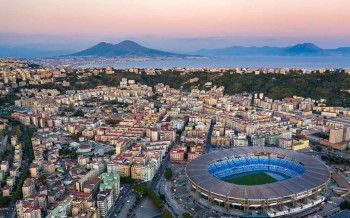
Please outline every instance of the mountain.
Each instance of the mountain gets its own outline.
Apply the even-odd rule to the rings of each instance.
[[[286,49],[284,50],[289,54],[297,54],[295,55],[302,54],[315,54],[322,53],[323,51],[322,49],[315,45],[311,43],[305,43],[303,44],[298,44],[293,46]]]
[[[133,41],[129,40],[125,40],[117,44],[113,44],[102,42],[92,47],[87,49],[67,56],[87,56],[110,57],[119,57],[123,56],[128,57],[133,57],[137,56],[139,57],[143,56],[164,57],[181,57],[186,55],[177,54],[158,50],[145,47],[140,45]]]
[[[197,55],[218,56],[252,56],[256,55],[267,56],[350,56],[350,47],[344,47],[333,49],[323,49],[317,46],[312,43],[302,43],[304,44],[299,44],[289,47],[274,47],[268,46],[258,47],[254,47],[234,46],[226,48],[218,49],[201,49],[193,53]]]

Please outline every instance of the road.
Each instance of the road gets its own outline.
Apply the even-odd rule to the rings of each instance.
[[[10,135],[12,128],[11,124],[8,128],[8,134],[5,134],[7,135],[3,137],[5,138],[3,138],[0,150],[0,157],[2,158],[6,150],[8,140],[8,136]]]
[[[133,194],[124,201],[123,202],[125,203],[123,208],[121,209],[119,215],[118,213],[117,217],[127,217],[127,216],[129,213],[129,209],[131,209],[136,200],[136,196]]]
[[[131,191],[133,183],[131,183],[131,184],[125,187],[121,192],[118,197],[112,208],[109,210],[106,216],[107,217],[114,217],[120,207],[121,207],[122,203],[123,203],[127,202],[125,200],[128,196]]]
[[[161,183],[162,186],[158,189],[162,188],[165,195],[166,200],[166,204],[167,204],[169,208],[173,208],[176,211],[177,215],[180,214],[182,214],[186,212],[186,210],[178,204],[174,197],[174,193],[172,189],[172,181],[168,181],[165,179],[163,179]]]
[[[2,157],[6,150],[8,138],[8,134],[3,137],[1,146],[0,151],[0,156]]]
[[[205,145],[205,153],[209,153],[210,152],[211,144],[211,138],[213,130],[213,128],[214,124],[212,123],[211,123],[207,137]]]
[[[169,162],[170,158],[170,153],[168,152],[165,157],[155,175],[152,180],[148,185],[151,188],[157,193],[157,186],[161,178],[162,178],[166,168]],[[109,211],[106,217],[114,217],[124,201],[125,204],[125,200],[130,192],[133,184],[132,184],[128,186],[123,190],[123,192],[118,197],[114,205]],[[172,144],[169,149],[169,151],[172,146],[174,145]],[[174,210],[172,214],[176,214]]]
[[[149,187],[156,191],[157,185],[162,177],[169,162],[170,158],[170,153],[169,151],[166,155],[159,168],[149,185]]]
[[[22,141],[23,149],[23,156],[22,160],[24,160],[24,163],[21,168],[18,178],[20,178],[22,177],[24,172],[28,170],[29,166],[29,147],[27,143],[26,144],[27,134],[27,127],[25,126],[23,126],[23,132],[22,137],[23,143]],[[5,216],[5,218],[14,218],[16,214],[16,207],[15,203],[12,199],[9,205],[9,208]],[[15,185],[14,183],[14,187],[16,187],[19,180],[19,179],[17,179]]]
[[[161,165],[158,170],[156,174],[150,184],[149,187],[153,189],[156,193],[160,194],[159,191],[158,185],[160,181],[164,176],[165,170],[169,163],[170,157],[170,153],[169,151],[166,155],[165,159],[162,161]],[[165,203],[166,205],[171,211],[175,217],[178,217],[178,215],[177,213],[169,204]],[[170,146],[169,150],[170,152],[170,150],[174,143]]]
[[[168,152],[165,157],[165,158],[162,162],[158,170],[153,179],[149,185],[149,187],[155,191],[155,192],[159,194],[159,190],[158,192],[157,187],[158,185],[160,180],[164,177],[164,173],[167,166],[169,162],[170,158],[170,152],[169,152]],[[178,215],[174,209],[169,205],[166,203],[165,203],[166,205],[171,211],[175,217],[178,217]],[[170,151],[172,145],[169,150]]]
[[[169,162],[170,158],[170,152],[168,152],[165,157],[155,175],[152,180],[148,185],[151,189],[152,189],[157,193],[158,193],[157,188],[159,182],[161,178],[163,178],[164,173],[167,166]],[[114,205],[109,211],[106,216],[107,217],[114,217],[124,201],[125,204],[125,200],[128,194],[131,191],[133,183],[129,186],[125,187],[124,191],[119,195]],[[177,216],[177,213],[170,207],[169,207],[174,215]],[[169,151],[174,144],[173,142],[170,146]],[[212,124],[211,126],[211,132],[212,130]]]

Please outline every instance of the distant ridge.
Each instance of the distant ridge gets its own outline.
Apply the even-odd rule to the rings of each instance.
[[[350,47],[344,47],[333,49],[323,49],[319,47],[312,43],[303,43],[299,44],[289,47],[273,47],[269,46],[257,47],[253,47],[235,46],[219,49],[201,49],[193,53],[198,55],[217,56],[246,56],[253,55],[276,56],[350,56]]]
[[[125,40],[117,44],[102,42],[94,46],[82,51],[68,55],[66,56],[86,56],[109,57],[119,57],[123,56],[128,57],[135,56],[140,57],[140,56],[163,57],[176,57],[182,57],[187,55],[178,54],[162,51],[155,49],[149,48],[142,46],[135,42],[130,40]]]

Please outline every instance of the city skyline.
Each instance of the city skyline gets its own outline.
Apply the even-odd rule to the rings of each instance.
[[[152,0],[147,2],[138,0],[128,1],[105,1],[101,2],[94,0],[83,1],[79,0],[73,2],[67,1],[47,1],[33,0],[22,2],[17,0],[8,2],[3,2],[0,11],[0,18],[7,21],[0,24],[0,46],[34,46],[53,49],[80,49],[97,42],[104,41],[115,43],[124,39],[132,39],[151,47],[155,47],[172,51],[191,51],[202,48],[228,47],[232,45],[259,46],[263,45],[282,46],[305,42],[312,42],[326,48],[346,46],[350,44],[350,30],[346,27],[350,20],[350,16],[347,12],[350,8],[350,2],[343,0],[329,1],[325,0],[295,1],[288,0],[281,2],[270,0],[263,1],[253,0],[248,1],[238,0],[233,1],[221,0],[215,2],[194,0],[186,1],[160,1]]]
[[[155,218],[246,217],[318,217],[327,218],[350,217],[350,27],[350,4],[349,0],[149,0],[0,0],[0,162],[0,217],[7,218]]]

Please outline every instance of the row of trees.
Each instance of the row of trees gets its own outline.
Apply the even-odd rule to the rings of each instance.
[[[15,101],[19,99],[19,97],[18,97],[13,94],[11,94],[4,96],[0,97],[0,104],[1,106],[12,105],[16,102]]]
[[[30,174],[29,170],[26,170],[22,175],[19,180],[17,185],[16,188],[15,192],[13,194],[12,199],[14,202],[22,198],[23,197],[22,192],[22,187],[26,178],[28,178]]]
[[[344,158],[339,156],[333,155],[325,155],[321,156],[321,158],[323,161],[326,161],[330,163],[337,164],[350,164],[350,159]]]
[[[163,218],[173,218],[172,213],[170,211],[166,210],[163,212]],[[182,217],[185,218],[193,218],[193,216],[189,213],[186,212],[182,214]]]
[[[31,139],[34,133],[35,129],[31,127],[28,127],[24,126],[25,129],[24,130],[25,135],[23,143],[24,149],[26,149],[28,152],[28,160],[30,164],[34,159],[34,152],[32,146]],[[20,177],[14,193],[11,200],[16,201],[22,198],[23,197],[22,192],[22,187],[26,178],[27,178],[31,175],[30,174],[29,170],[25,170]]]
[[[35,130],[33,129],[35,128],[28,127],[26,131],[27,136],[26,137],[26,145],[28,146],[28,150],[29,162],[30,164],[34,159],[34,151],[32,146],[32,142],[31,139],[33,135]]]
[[[164,205],[160,197],[150,188],[143,184],[135,184],[133,187],[133,189],[138,195],[143,196],[145,195],[151,198],[156,207],[160,209],[164,207]]]

